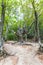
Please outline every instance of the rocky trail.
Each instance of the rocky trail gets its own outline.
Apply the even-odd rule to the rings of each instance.
[[[39,46],[37,45],[39,44],[35,44],[28,42],[26,42],[30,45],[24,45],[26,44],[22,45],[14,44],[16,45],[12,44],[10,44],[8,43],[4,44],[4,50],[7,51],[5,52],[11,56],[7,56],[7,57],[2,59],[1,61],[0,59],[0,65],[43,65],[43,54],[39,54],[41,55],[37,54]]]

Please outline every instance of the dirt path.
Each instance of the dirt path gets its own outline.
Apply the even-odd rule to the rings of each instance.
[[[3,61],[4,59],[0,61],[0,65],[2,65],[3,62],[3,65],[39,65],[43,65],[43,61],[42,64],[39,59],[36,55],[38,49],[38,45],[32,45],[34,46],[29,45],[31,46],[25,45],[16,45],[8,44],[4,44],[4,47],[5,51],[9,54],[14,56],[10,57],[12,56],[5,58],[6,61]],[[16,64],[14,64],[14,63],[15,63]]]

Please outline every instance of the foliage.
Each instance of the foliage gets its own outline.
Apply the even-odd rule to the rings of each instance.
[[[33,2],[33,0],[5,0],[6,3],[5,5],[6,5],[6,12],[5,12],[4,32],[3,32],[4,37],[7,37],[7,39],[10,39],[11,40],[13,39],[14,40],[16,37],[15,34],[12,31],[13,30],[15,33],[20,25],[20,27],[23,27],[25,24],[27,28],[27,30],[30,24],[34,21],[34,10],[32,6],[32,2]],[[40,36],[43,39],[43,0],[34,0],[35,3],[35,8],[38,14],[38,20],[39,20]],[[34,26],[32,27],[32,30],[30,31],[30,35],[33,35],[34,34],[34,30],[33,30],[34,29]],[[0,5],[0,14],[1,14],[1,5]],[[1,4],[1,0],[0,0],[0,4]],[[1,18],[1,15],[0,18]],[[33,31],[33,32],[32,32]]]

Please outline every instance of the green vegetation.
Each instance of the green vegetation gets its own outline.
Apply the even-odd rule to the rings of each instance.
[[[28,29],[31,23],[35,21],[34,10],[33,5],[32,4],[33,0],[4,0],[5,10],[5,17],[4,24],[3,33],[3,37],[7,40],[17,40],[17,35],[14,33],[17,32],[18,27],[20,26],[22,29],[25,24],[28,31],[29,35],[28,34],[28,38],[30,34],[30,36],[34,36],[34,23],[31,28],[30,33],[29,33],[29,29]],[[43,0],[34,0],[34,2],[35,10],[37,11],[38,17],[39,25],[40,37],[42,41],[43,39]],[[1,3],[2,5],[2,0],[0,0],[0,20],[1,18],[1,14],[2,10]]]

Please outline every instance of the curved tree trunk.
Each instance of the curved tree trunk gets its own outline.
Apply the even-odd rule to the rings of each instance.
[[[35,10],[34,1],[34,0],[33,1],[33,3],[32,3],[34,11],[35,21],[34,25],[35,23],[35,42],[38,42],[40,46],[39,50],[43,52],[43,44],[41,43],[39,31],[39,24],[37,11]]]

